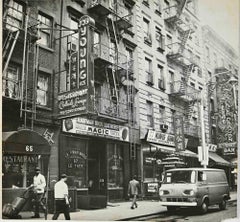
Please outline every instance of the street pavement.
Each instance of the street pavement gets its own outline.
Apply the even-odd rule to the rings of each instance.
[[[161,206],[158,200],[139,200],[138,203],[138,208],[132,209],[130,208],[131,204],[131,201],[120,202],[114,203],[108,203],[107,207],[103,209],[99,209],[83,210],[81,209],[77,212],[70,212],[71,220],[92,221],[90,220],[101,221],[105,221],[128,220],[132,220],[137,217],[141,216],[145,216],[157,214],[166,211],[166,207]],[[30,217],[34,214],[31,212],[21,212],[22,219],[29,219],[34,220]],[[230,201],[233,201],[237,199],[237,193],[232,191],[230,195],[231,197]],[[53,214],[48,214],[47,219],[51,221]],[[62,213],[57,220],[64,220],[64,216]],[[36,220],[44,220],[44,217],[37,219],[33,219]]]

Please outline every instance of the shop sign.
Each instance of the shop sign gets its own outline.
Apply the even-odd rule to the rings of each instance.
[[[37,156],[27,155],[3,155],[3,162],[10,164],[11,163],[36,163],[38,162],[38,158]]]
[[[93,42],[93,27],[95,23],[94,20],[87,15],[80,17],[79,24],[79,47],[79,51],[75,52],[70,55],[70,66],[69,71],[70,87],[70,91],[58,94],[58,106],[59,118],[64,118],[73,116],[77,116],[91,112],[93,112],[94,104],[94,87],[93,82],[94,78],[93,73],[94,65],[92,57],[91,49]]]
[[[150,130],[148,131],[147,140],[148,142],[152,142],[154,143],[166,145],[171,146],[175,146],[175,136],[170,134],[160,132],[158,131]]]
[[[87,159],[86,155],[79,150],[77,149],[72,149],[68,151],[66,151],[65,156],[65,157],[67,161],[67,168],[70,169],[76,169],[83,168],[85,165],[85,160]]]
[[[208,144],[208,150],[211,152],[216,152],[217,148],[217,145],[213,144]]]
[[[181,116],[174,116],[173,120],[174,124],[174,125],[175,138],[176,150],[179,151],[185,150],[185,145],[184,128],[183,117]]]
[[[223,154],[226,155],[235,155],[236,154],[235,149],[235,147],[225,147],[223,150]]]
[[[152,193],[156,193],[158,190],[158,183],[154,182],[156,183],[148,183],[148,192]]]
[[[102,137],[114,139],[129,142],[129,128],[125,126],[115,125],[117,124],[111,124],[95,120],[88,119],[86,118],[77,117],[73,118],[63,119],[63,128],[62,126],[63,132],[65,132],[72,133],[82,135],[86,135]]]
[[[54,132],[49,131],[49,129],[46,129],[43,134],[43,137],[47,140],[50,145],[54,144],[53,135],[54,137]]]

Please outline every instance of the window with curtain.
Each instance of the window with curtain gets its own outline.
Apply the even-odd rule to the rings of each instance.
[[[109,173],[108,184],[108,188],[122,188],[123,186],[123,145],[117,144],[109,144],[108,157],[108,165]]]
[[[49,90],[50,82],[50,78],[48,74],[39,73],[38,75],[37,82],[37,103],[38,105],[47,106],[49,102]]]
[[[52,46],[51,42],[52,40],[52,33],[53,21],[50,17],[46,15],[41,12],[39,12],[38,16],[40,32],[40,37],[41,37],[38,41],[38,43],[47,47],[51,48]]]
[[[19,29],[20,28],[22,28],[23,24],[23,15],[24,9],[23,5],[18,2],[19,1],[10,0],[8,5],[9,7],[7,11],[6,23],[6,28],[11,29],[9,30],[15,31]]]
[[[5,76],[3,76],[2,85],[2,90],[3,96],[10,97],[8,98],[20,99],[20,87],[19,83],[20,77],[20,67],[16,65],[12,64],[9,64],[7,71]]]

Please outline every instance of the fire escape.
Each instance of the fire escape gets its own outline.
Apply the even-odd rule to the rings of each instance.
[[[194,55],[190,55],[186,48],[186,44],[194,30],[182,19],[182,13],[185,8],[187,3],[190,0],[178,0],[178,4],[164,9],[164,19],[166,24],[173,29],[178,31],[180,41],[168,45],[167,59],[173,63],[177,64],[178,66],[182,67],[183,78],[177,81],[171,82],[170,89],[170,97],[174,100],[179,100],[184,102],[186,106],[185,121],[184,131],[185,135],[191,135],[189,136],[199,137],[199,131],[198,127],[190,123],[192,118],[195,111],[196,102],[198,101],[199,91],[189,85],[189,79],[192,73],[195,69],[199,69],[199,65],[197,59]]]
[[[10,2],[4,4],[3,17],[3,41],[2,56],[3,60],[2,75],[2,83],[3,87],[2,90],[3,102],[6,101],[6,106],[12,104],[16,109],[20,110],[20,116],[23,121],[23,127],[33,129],[34,120],[36,119],[36,97],[38,61],[38,50],[37,40],[39,39],[38,28],[39,23],[36,18],[30,17],[30,10],[26,6],[26,11],[17,9],[10,0]],[[21,62],[21,70],[15,70],[10,66],[12,57],[16,54],[20,56],[18,58]]]
[[[134,118],[135,109],[134,104],[134,98],[136,91],[135,92],[133,73],[133,60],[126,55],[126,53],[122,52],[120,46],[123,33],[132,27],[131,19],[132,15],[127,9],[124,4],[124,1],[119,1],[111,0],[107,1],[99,0],[89,0],[88,11],[95,20],[98,26],[102,26],[106,33],[109,41],[105,43],[100,41],[94,43],[94,68],[95,82],[103,83],[107,84],[108,92],[103,93],[108,96],[98,97],[96,92],[96,102],[95,104],[98,117],[107,120],[105,121],[116,122],[122,124],[128,124],[129,129],[130,151],[130,155],[132,159],[136,159],[136,149],[134,127],[135,123]],[[135,4],[135,1],[127,0],[131,7]]]

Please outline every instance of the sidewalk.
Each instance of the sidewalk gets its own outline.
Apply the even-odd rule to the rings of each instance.
[[[130,209],[131,203],[130,201],[125,202],[113,203],[109,203],[107,207],[103,209],[89,210],[82,210],[82,209],[78,212],[70,212],[71,220],[92,221],[90,220],[105,221],[128,220],[130,220],[136,217],[155,214],[166,211],[166,207],[161,206],[159,202],[160,201],[152,200],[144,200],[142,201],[138,201],[138,208],[133,209],[135,210]],[[33,215],[31,212],[22,212],[21,214],[23,219],[30,219],[34,220],[30,217]],[[232,192],[230,193],[231,199],[228,201],[235,201],[237,198],[237,194],[236,192]],[[64,216],[62,213],[57,220],[64,220]],[[47,218],[51,220],[53,215],[49,214]],[[41,219],[33,219],[36,220],[44,220],[44,218],[39,218]]]

